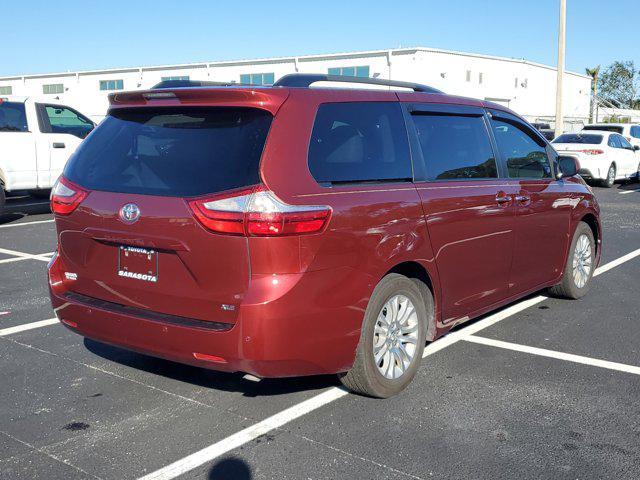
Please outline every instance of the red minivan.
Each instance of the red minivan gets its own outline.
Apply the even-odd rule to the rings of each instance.
[[[591,190],[576,173],[579,166],[572,157],[560,157],[536,129],[502,105],[447,95],[424,85],[360,78],[296,74],[283,77],[271,87],[210,85],[204,82],[178,82],[150,90],[111,94],[108,116],[72,156],[51,195],[60,247],[49,265],[50,294],[57,317],[73,331],[96,340],[154,356],[212,369],[272,377],[337,373],[350,390],[377,397],[387,397],[401,391],[415,375],[426,342],[433,341],[458,324],[546,287],[564,297],[578,298],[585,294],[601,254],[600,210]],[[345,82],[378,85],[345,88]]]

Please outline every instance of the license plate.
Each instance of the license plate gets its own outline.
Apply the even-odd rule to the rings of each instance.
[[[121,277],[150,282],[154,283],[158,281],[158,252],[154,250],[145,248],[126,246],[120,246],[118,250],[118,263],[117,274]]]

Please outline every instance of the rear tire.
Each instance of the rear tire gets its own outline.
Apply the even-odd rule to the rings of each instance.
[[[614,164],[611,164],[609,168],[607,173],[607,177],[602,181],[602,186],[606,188],[610,188],[613,187],[615,181],[616,173],[616,168]]]
[[[433,309],[433,299],[428,288],[422,289],[412,280],[402,275],[393,273],[384,277],[375,288],[365,312],[354,364],[350,370],[339,376],[342,382],[351,392],[378,398],[385,398],[395,395],[404,389],[412,380],[420,364],[425,345],[425,339],[428,321],[432,318],[434,312],[428,312],[427,308]]]
[[[595,242],[592,230],[585,222],[580,222],[577,227],[572,240],[561,283],[550,288],[549,293],[554,296],[571,299],[578,299],[584,296],[589,291],[592,277],[595,267]]]

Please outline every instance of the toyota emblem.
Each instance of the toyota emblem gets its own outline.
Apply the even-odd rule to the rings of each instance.
[[[121,220],[125,223],[130,224],[135,223],[139,218],[141,213],[139,208],[136,204],[128,203],[121,208],[119,212],[119,216]]]

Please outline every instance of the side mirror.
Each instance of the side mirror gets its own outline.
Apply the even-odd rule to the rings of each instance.
[[[578,159],[572,156],[559,156],[557,163],[559,170],[556,174],[556,176],[558,179],[566,177],[571,177],[576,175],[580,169],[580,165]]]
[[[640,150],[640,146],[636,145],[634,145],[633,148],[634,151],[636,151]]]

